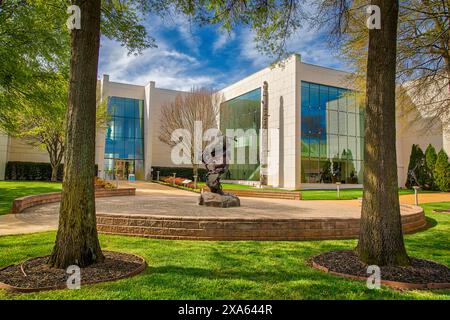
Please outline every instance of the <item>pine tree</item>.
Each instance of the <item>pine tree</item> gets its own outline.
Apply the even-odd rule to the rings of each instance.
[[[415,179],[418,177],[413,175],[417,174],[416,173],[417,163],[417,151],[418,145],[414,144],[413,143],[411,150],[409,163],[408,167],[407,180],[405,184],[407,188],[411,188],[416,184]]]
[[[437,160],[437,154],[435,149],[433,145],[429,144],[425,152],[426,162],[427,165],[430,170],[433,171]]]
[[[418,146],[417,145],[416,154],[416,165],[417,163],[416,172],[416,176],[420,187],[423,187],[424,189],[428,189],[428,185],[427,184],[429,180],[426,165],[425,155],[422,149]]]
[[[435,183],[438,190],[443,191],[445,192],[450,190],[450,165],[447,154],[446,154],[444,150],[441,149],[437,156],[437,160],[435,166],[434,173]]]
[[[431,184],[432,182],[430,176],[431,175],[426,165],[426,160],[425,155],[421,148],[417,145],[413,144],[412,147],[408,169],[406,185],[407,189],[417,185],[427,189],[431,188]]]
[[[433,145],[429,144],[425,152],[425,163],[427,171],[428,178],[427,185],[428,183],[430,189],[435,189],[434,175],[433,173],[434,171],[437,158],[437,154],[435,149]]]

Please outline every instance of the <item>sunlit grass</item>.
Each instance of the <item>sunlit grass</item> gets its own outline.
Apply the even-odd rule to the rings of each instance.
[[[61,183],[46,182],[36,181],[0,181],[0,215],[9,212],[11,209],[13,200],[17,198],[25,196],[51,192],[56,192],[61,190]]]
[[[357,240],[279,242],[261,241],[176,241],[100,235],[103,249],[114,250],[135,253],[144,257],[148,263],[148,269],[141,275],[111,283],[85,286],[80,290],[65,290],[28,294],[11,294],[0,290],[0,299],[450,299],[450,290],[420,291],[411,291],[401,292],[386,288],[379,290],[369,290],[363,282],[349,280],[326,274],[307,266],[307,258],[325,251],[354,248]],[[434,227],[420,233],[404,236],[408,251],[411,256],[430,259],[450,266],[449,242],[450,238],[450,215],[431,213],[434,208],[450,208],[450,202],[423,205],[427,215]],[[56,232],[46,232],[37,234],[0,237],[0,267],[19,262],[31,257],[49,254],[52,247]]]

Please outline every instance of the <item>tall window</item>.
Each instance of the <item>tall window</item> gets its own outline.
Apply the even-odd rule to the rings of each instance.
[[[254,180],[256,181],[260,179],[259,152],[259,132],[261,124],[261,89],[258,88],[221,104],[220,113],[220,129],[224,135],[227,129],[241,129],[245,131],[252,129],[258,134],[252,138],[249,136],[243,135],[239,136],[234,144],[233,156],[233,164],[230,163],[229,170],[224,176],[225,179],[234,180]],[[245,158],[243,162],[237,160]],[[256,153],[256,157],[252,156]]]
[[[144,179],[144,151],[143,128],[143,100],[118,97],[109,97],[108,102],[108,112],[111,117],[106,132],[105,155],[105,173],[111,177],[122,178],[127,179],[128,174],[135,174],[137,179]]]
[[[358,105],[355,93],[350,90],[317,84],[302,81],[301,90],[301,178],[304,183],[330,183],[334,182],[351,183],[362,183],[364,132],[364,110]]]

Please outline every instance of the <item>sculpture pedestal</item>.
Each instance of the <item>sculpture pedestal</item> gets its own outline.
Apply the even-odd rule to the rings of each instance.
[[[226,193],[222,195],[215,193],[207,192],[203,192],[200,196],[198,204],[213,207],[220,207],[224,208],[233,207],[239,207],[240,205],[240,201],[238,197],[232,194],[230,194]]]

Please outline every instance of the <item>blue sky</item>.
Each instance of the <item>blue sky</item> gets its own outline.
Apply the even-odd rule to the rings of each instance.
[[[193,87],[207,87],[219,89],[265,67],[270,64],[271,60],[256,50],[251,29],[239,28],[229,34],[214,26],[199,27],[183,17],[169,17],[164,20],[153,17],[144,22],[151,36],[155,38],[158,48],[147,49],[140,56],[128,55],[126,50],[117,42],[102,38],[100,57],[99,75],[109,74],[111,81],[144,85],[151,81],[155,81],[157,87],[182,90],[188,90]],[[288,50],[301,54],[302,61],[332,68],[346,69],[344,64],[336,57],[328,46],[325,35],[321,32],[307,28],[303,28],[287,42]]]

